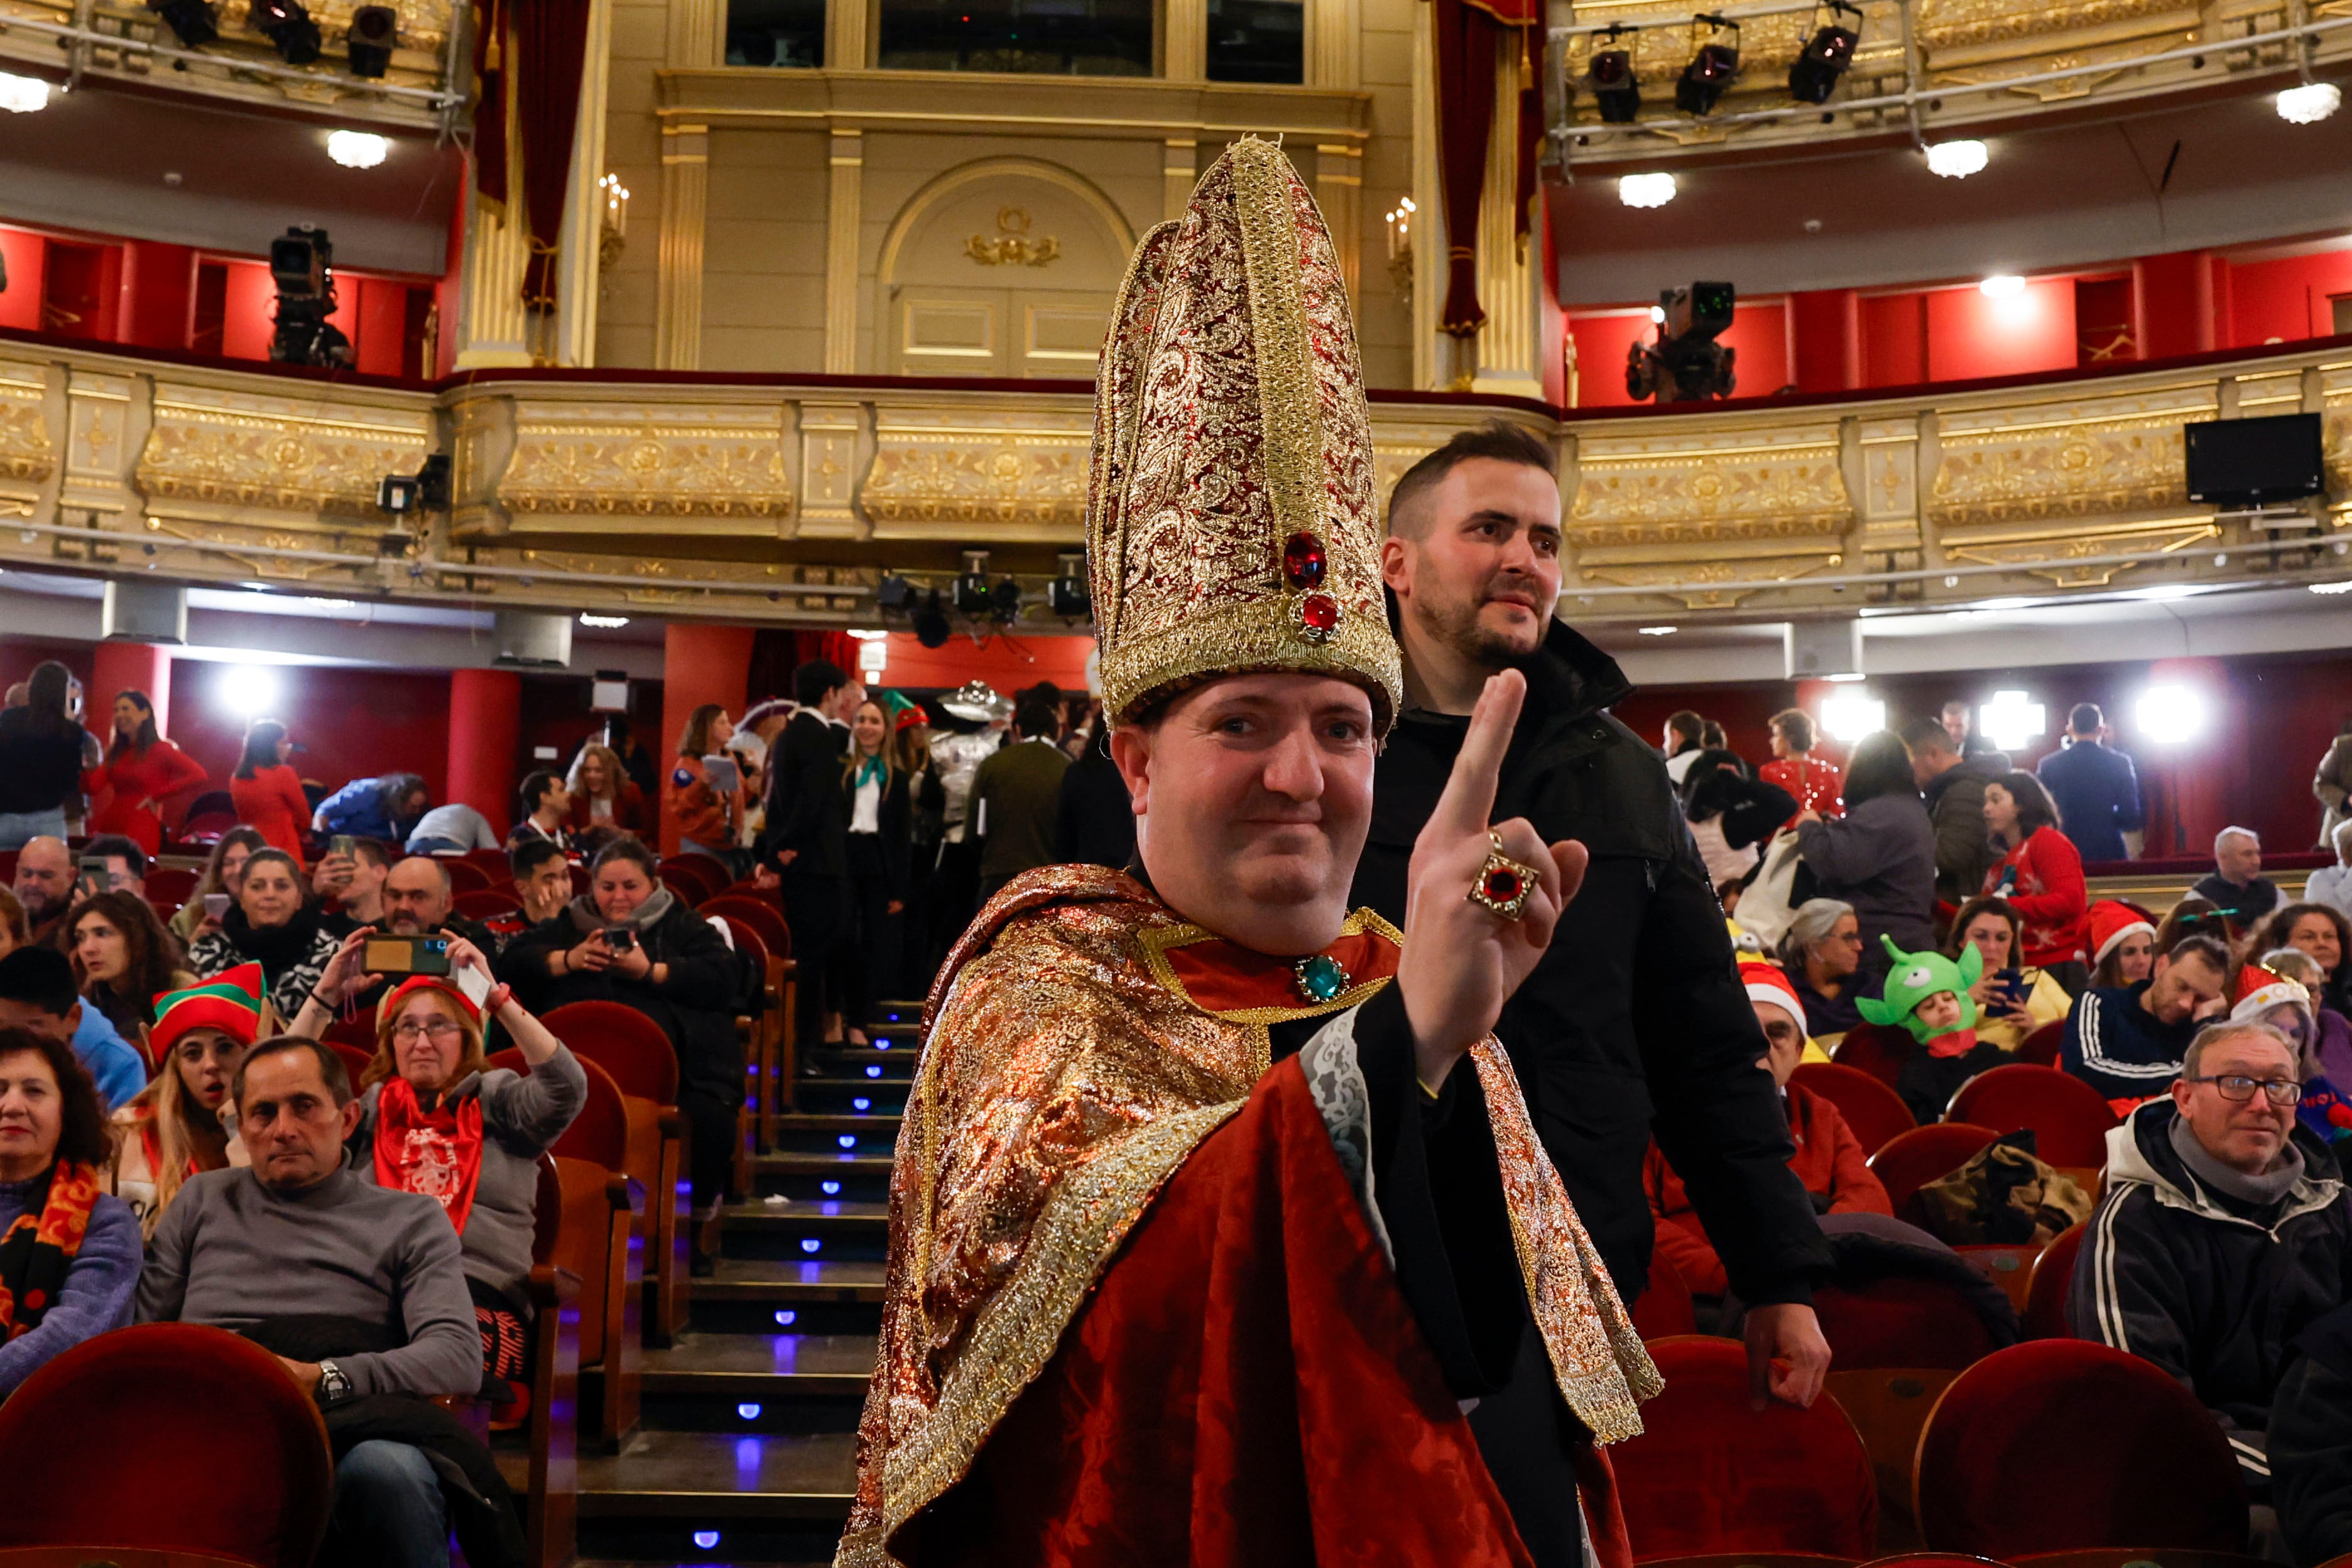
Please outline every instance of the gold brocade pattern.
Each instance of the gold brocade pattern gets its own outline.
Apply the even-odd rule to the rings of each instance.
[[[1284,670],[1332,674],[1367,687],[1383,731],[1402,704],[1400,658],[1387,628],[1377,557],[1380,535],[1369,420],[1352,321],[1335,248],[1312,196],[1277,146],[1249,137],[1232,144],[1202,177],[1181,224],[1160,226],[1142,240],[1118,296],[1098,375],[1087,543],[1108,710],[1123,721],[1153,699],[1223,673]],[[1320,641],[1303,631],[1297,591],[1284,579],[1283,543],[1299,532],[1319,540],[1327,566],[1319,590],[1337,603],[1338,625]]]
[[[1093,867],[1050,867],[1017,879],[985,909],[944,964],[932,995],[925,1051],[907,1105],[891,1179],[889,1253],[877,1362],[860,1426],[856,1497],[835,1562],[844,1568],[887,1568],[889,1534],[958,1482],[1014,1400],[1043,1371],[1088,1291],[1169,1176],[1213,1130],[1238,1112],[1269,1064],[1265,1024],[1202,1011],[1156,974],[1151,953],[1195,930],[1125,874]],[[1605,1443],[1638,1433],[1637,1402],[1657,1390],[1657,1378],[1529,1125],[1507,1063],[1490,1040],[1475,1055],[1496,1133],[1517,1251],[1561,1390],[1580,1419]]]

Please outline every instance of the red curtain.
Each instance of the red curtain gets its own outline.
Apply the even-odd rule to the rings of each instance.
[[[473,148],[478,194],[503,211],[509,196],[508,101],[505,61],[512,56],[507,31],[510,17],[507,0],[483,0],[474,7],[475,36],[473,40],[476,100]]]
[[[517,62],[515,121],[521,156],[521,181],[530,254],[522,291],[528,308],[551,311],[557,305],[557,248],[577,124],[591,0],[511,0],[511,58]]]
[[[1441,330],[1458,337],[1475,336],[1486,319],[1476,293],[1475,247],[1488,148],[1496,117],[1498,49],[1506,36],[1514,35],[1520,60],[1520,86],[1514,118],[1517,147],[1516,232],[1523,251],[1529,226],[1542,130],[1541,88],[1535,66],[1540,15],[1532,0],[1433,0],[1436,47],[1441,194],[1448,238],[1447,286],[1440,321]]]

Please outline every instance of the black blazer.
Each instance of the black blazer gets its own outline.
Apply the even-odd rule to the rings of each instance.
[[[912,801],[908,776],[901,770],[893,770],[880,798],[876,837],[882,855],[886,882],[890,898],[903,899],[909,879],[912,845]],[[840,783],[845,825],[854,814],[856,791],[854,774],[845,774]]]
[[[848,731],[804,710],[793,715],[772,748],[766,823],[757,845],[761,859],[772,862],[784,850],[796,852],[788,875],[846,876],[847,797],[842,787],[841,768],[849,742]]]

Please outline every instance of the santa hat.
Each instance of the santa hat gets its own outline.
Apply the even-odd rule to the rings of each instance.
[[[155,1022],[149,1035],[149,1048],[155,1060],[162,1061],[186,1034],[199,1028],[216,1029],[242,1046],[251,1046],[259,1032],[265,986],[264,970],[258,963],[250,963],[233,967],[202,984],[154,996]]]
[[[2236,986],[2236,1000],[2229,1016],[2232,1022],[2259,1021],[2264,1014],[2280,1005],[2294,1005],[2309,1018],[2313,1014],[2310,992],[2304,984],[2259,967],[2248,966],[2242,969]]]
[[[1738,968],[1750,1001],[1763,1002],[1781,1008],[1790,1016],[1801,1035],[1810,1033],[1805,1013],[1790,981],[1778,966],[1763,963],[1741,963]]]
[[[2125,940],[2137,933],[2147,933],[2153,941],[2157,928],[2145,911],[2121,900],[2105,900],[2092,905],[2088,911],[2092,966],[2099,964]]]

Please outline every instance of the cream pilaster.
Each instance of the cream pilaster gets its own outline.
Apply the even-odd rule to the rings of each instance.
[[[861,131],[836,128],[831,132],[826,258],[826,293],[824,370],[829,375],[856,373],[863,145]],[[834,16],[838,18],[851,0],[835,0]]]
[[[455,367],[459,370],[530,365],[532,358],[527,336],[527,314],[520,296],[528,252],[520,213],[520,180],[512,182],[516,205],[503,216],[477,197],[471,203],[464,246]]]
[[[1162,77],[1173,81],[1200,81],[1206,78],[1206,0],[1165,0],[1163,6]]]
[[[604,172],[611,52],[612,0],[592,0],[571,164],[566,184],[563,217],[559,229],[558,300],[552,355],[556,363],[568,367],[589,367],[594,363],[597,312],[601,286],[601,245],[605,205],[600,182]]]
[[[1490,129],[1486,176],[1481,197],[1476,265],[1478,297],[1486,319],[1475,341],[1477,363],[1473,389],[1482,393],[1507,394],[1541,399],[1542,380],[1537,348],[1538,308],[1531,258],[1521,253],[1517,233],[1517,155],[1516,129],[1519,83],[1519,40],[1507,33],[1497,53],[1495,121]],[[1530,232],[1530,249],[1538,237]]]
[[[1307,0],[1305,19],[1306,86],[1352,89],[1360,85],[1360,8],[1359,0]]]
[[[703,124],[665,123],[662,128],[656,311],[656,366],[662,369],[690,370],[699,367],[703,286],[703,260],[709,190],[708,129]]]
[[[831,70],[863,69],[870,67],[872,47],[870,21],[873,0],[830,0],[827,16],[825,65]]]
[[[1163,175],[1163,219],[1181,220],[1189,204],[1191,194],[1197,180],[1198,142],[1193,137],[1171,137],[1164,140]]]
[[[1362,152],[1360,146],[1349,143],[1318,143],[1316,148],[1315,193],[1333,238],[1338,259],[1351,305],[1360,312],[1361,303],[1360,283]]]

